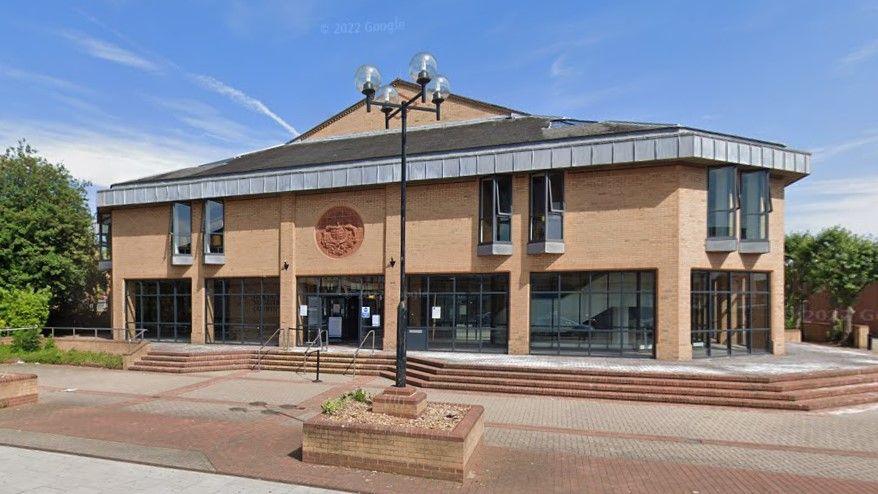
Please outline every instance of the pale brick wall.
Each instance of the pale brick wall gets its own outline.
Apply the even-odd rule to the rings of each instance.
[[[516,174],[513,183],[513,256],[477,257],[478,179],[409,185],[407,272],[412,273],[476,273],[501,272],[510,274],[509,353],[529,352],[529,287],[531,271],[648,269],[657,271],[657,356],[661,359],[691,359],[689,298],[691,269],[746,269],[772,272],[772,335],[775,353],[783,353],[783,182],[773,179],[774,209],[770,219],[771,253],[762,255],[706,254],[704,244],[706,233],[706,173],[704,167],[683,164],[608,170],[579,170],[566,172],[565,255],[527,255],[528,174]],[[399,264],[389,267],[390,258],[399,261],[399,189],[397,184],[367,188],[319,193],[287,194],[226,202],[226,265],[202,266],[200,232],[195,235],[196,264],[189,267],[171,267],[168,234],[171,207],[165,205],[120,209],[113,211],[113,301],[125,301],[123,280],[151,278],[193,278],[193,341],[203,340],[204,324],[204,278],[218,277],[281,276],[281,326],[294,326],[297,315],[295,276],[342,275],[385,275],[384,348],[395,348],[396,307],[398,302]],[[357,251],[343,259],[331,259],[318,249],[313,228],[325,210],[341,203],[358,211],[365,227],[364,241]],[[124,326],[125,304],[113,303],[114,326]],[[201,232],[201,207],[199,201],[193,202],[193,231]],[[281,270],[285,260],[291,267]]]

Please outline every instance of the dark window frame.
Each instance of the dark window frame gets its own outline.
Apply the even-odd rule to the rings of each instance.
[[[657,270],[595,271],[531,272],[529,329],[531,354],[640,357],[655,357],[657,333]],[[578,320],[572,325],[561,316],[566,296],[579,296],[575,300],[580,317],[585,304],[587,304],[588,322]],[[616,323],[615,316],[613,301],[624,304],[625,297],[636,297],[635,309],[633,326],[629,311],[627,325]],[[550,314],[535,314],[538,305],[535,300],[551,301]],[[624,290],[625,275],[635,275],[635,290]],[[593,302],[602,298],[606,302],[601,313],[594,313]],[[601,340],[612,341],[615,336],[619,339],[618,347],[611,348]],[[563,286],[570,278],[579,278],[574,288]],[[534,320],[548,316],[548,324],[535,324]],[[611,284],[617,275],[620,282],[618,289]],[[608,322],[600,318],[608,313],[611,318]],[[603,280],[603,287],[595,285],[595,280]],[[630,344],[633,337],[634,344],[626,347],[626,335]],[[573,340],[577,341],[575,348],[568,343]],[[548,338],[535,338],[537,334]]]
[[[220,199],[209,199],[204,201],[204,219],[203,234],[204,250],[205,254],[225,254],[225,202]],[[212,230],[210,225],[212,218],[210,213],[211,209],[211,203],[219,204],[221,210],[220,227],[217,234]],[[212,242],[215,237],[219,237],[219,248],[212,247]]]
[[[459,351],[481,353],[508,353],[509,335],[509,318],[510,278],[509,273],[477,273],[437,274],[428,273],[407,275],[408,288],[409,329],[428,331],[426,351]],[[498,297],[505,297],[505,324],[498,324],[492,319],[488,325],[480,324],[470,325],[473,315],[466,313],[460,314],[461,304],[477,300],[476,312],[479,323],[491,303],[485,303]],[[446,326],[438,326],[438,331],[451,333],[448,346],[434,343],[437,326],[432,324],[432,307],[437,303],[438,297],[450,297],[450,306],[453,310],[442,319],[449,316],[451,323]],[[436,287],[441,282],[450,282],[451,290]],[[471,333],[475,336],[476,344],[468,343]],[[487,333],[490,344],[486,344],[483,336]],[[422,316],[421,321],[415,321],[416,313]],[[466,334],[464,339],[458,337],[462,330]],[[415,286],[412,282],[416,280],[421,282]],[[418,304],[417,312],[412,309]],[[471,289],[477,284],[478,290]],[[498,285],[505,289],[497,289]]]
[[[529,179],[529,242],[564,241],[564,214],[566,210],[565,189],[565,181],[564,172],[558,171],[551,171],[532,174]],[[557,238],[549,238],[549,223],[551,217],[558,218],[560,233]],[[542,187],[543,191],[541,208],[536,212],[535,207],[535,193],[537,187]],[[557,202],[554,196],[553,185],[560,185],[561,200]],[[536,180],[542,178],[542,185],[535,185]],[[562,203],[560,208],[555,207],[556,202]]]
[[[274,344],[278,342],[277,331],[280,326],[280,277],[242,277],[240,278],[209,278],[205,280],[206,291],[205,298],[206,303],[205,310],[213,309],[213,317],[205,319],[211,321],[205,326],[213,336],[211,343],[258,344]],[[258,310],[248,315],[258,315],[258,323],[247,322],[248,301],[258,303]],[[231,314],[232,297],[237,297],[239,314]],[[275,309],[276,319],[268,317],[271,307]],[[256,282],[260,283],[257,291],[249,290]],[[255,338],[249,337],[251,332],[255,332]],[[235,333],[237,338],[229,337]],[[276,292],[270,289],[276,287]]]
[[[147,330],[143,338],[158,341],[186,342],[191,341],[192,322],[191,303],[191,279],[153,279],[151,280],[125,280],[126,285],[130,284],[127,304],[133,302],[134,306],[131,310],[126,310],[126,325],[129,330]],[[167,311],[169,307],[163,307],[163,303],[170,306],[172,316],[170,320],[165,320],[162,314]],[[128,319],[129,315],[133,316],[133,320]],[[184,317],[188,312],[188,320]],[[154,306],[150,312],[150,305]]]
[[[513,203],[513,190],[512,175],[499,175],[483,178],[479,182],[479,221],[478,232],[480,245],[484,245],[496,243],[511,243],[511,239]],[[501,186],[508,186],[508,211],[502,210]],[[505,223],[508,227],[507,238],[501,238],[500,223]],[[491,183],[491,199],[486,199],[484,190],[487,183]],[[491,239],[485,239],[485,227],[490,222],[491,232]],[[490,217],[487,216],[485,204],[487,200],[491,201],[491,208]]]
[[[171,222],[170,233],[172,253],[175,255],[193,255],[192,240],[193,235],[192,220],[192,206],[190,202],[173,202],[171,206]],[[188,228],[188,234],[184,234],[178,232],[177,217],[177,207],[184,207],[188,208],[189,221]],[[187,249],[181,249],[180,239],[188,237]]]
[[[771,353],[772,342],[771,329],[772,308],[771,303],[771,272],[759,271],[692,269],[690,277],[690,306],[691,318],[690,337],[694,358],[724,356],[729,357],[742,354],[766,354]],[[736,314],[750,323],[754,321],[754,300],[757,296],[765,302],[765,318],[767,323],[765,327],[734,327],[735,308],[734,304],[736,294],[744,300],[743,310]],[[735,276],[746,276],[746,291],[736,291],[733,281]],[[719,298],[727,308],[721,319],[713,319],[717,312],[716,304]],[[718,290],[710,284],[714,276],[718,279],[724,279],[726,289]],[[765,342],[763,347],[753,347],[754,333],[760,334]],[[764,277],[765,289],[754,289],[756,276]],[[745,344],[745,352],[732,343],[740,336],[744,338]],[[706,279],[707,286],[697,290],[696,285],[702,285]],[[701,277],[700,283],[696,277]]]
[[[99,258],[102,261],[110,261],[112,258],[112,217],[111,212],[102,212],[97,214],[97,243]]]
[[[737,212],[740,206],[739,198],[738,171],[737,166],[733,165],[726,165],[722,166],[707,168],[707,238],[712,239],[736,239],[738,231],[738,217]],[[718,171],[731,171],[732,176],[729,182],[732,189],[728,195],[732,203],[725,208],[719,209],[713,209],[715,201],[711,201],[712,194],[711,189],[711,181],[712,173]],[[719,228],[713,224],[714,214],[723,214],[728,215],[730,222],[729,228],[730,235],[720,235],[712,234],[712,229]],[[715,191],[714,195],[720,193],[720,191]]]
[[[771,189],[770,170],[752,170],[750,171],[740,171],[739,176],[740,184],[738,188],[740,196],[738,200],[740,207],[739,233],[741,240],[769,240],[770,213],[773,212],[773,203]],[[761,177],[758,183],[759,189],[757,192],[759,194],[758,205],[759,210],[754,212],[748,210],[749,202],[744,200],[748,196],[747,186],[747,182],[744,178],[750,176]],[[757,217],[757,225],[764,222],[764,232],[759,232],[754,236],[749,234],[747,226],[749,217]]]

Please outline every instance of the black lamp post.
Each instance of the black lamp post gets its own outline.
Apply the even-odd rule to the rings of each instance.
[[[396,387],[406,387],[406,352],[407,310],[406,306],[407,290],[405,265],[406,259],[406,198],[407,176],[406,157],[407,115],[409,110],[424,111],[434,113],[439,121],[441,103],[451,94],[448,79],[436,73],[436,60],[431,54],[422,52],[415,55],[410,62],[409,71],[412,78],[420,87],[418,93],[408,100],[402,100],[397,90],[390,84],[382,86],[380,73],[374,66],[364,65],[358,68],[355,75],[355,86],[365,97],[366,108],[369,113],[373,105],[379,107],[384,114],[385,128],[389,128],[391,119],[397,115],[401,116],[401,165],[400,188],[400,299],[397,311]],[[420,106],[416,102],[426,103],[428,95],[434,107]]]

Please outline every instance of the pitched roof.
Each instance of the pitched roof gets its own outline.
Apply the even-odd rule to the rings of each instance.
[[[679,128],[671,124],[605,121],[597,122],[534,116],[516,117],[512,116],[416,127],[408,130],[407,151],[412,155],[531,143],[603,135],[640,132],[666,128]],[[122,185],[168,181],[236,174],[257,171],[290,169],[325,164],[339,164],[355,161],[399,156],[399,129],[381,131],[292,142],[271,148],[204,165],[182,169],[118,184]]]
[[[500,115],[511,115],[525,116],[530,114],[521,111],[455,94],[451,94],[448,101],[454,103],[460,103],[476,107],[490,112],[494,112]],[[290,143],[294,142],[307,140],[316,133],[366,104],[362,98],[353,104],[289,141]],[[420,91],[420,85],[398,78],[391,82],[391,85],[397,88],[403,88],[413,92]]]

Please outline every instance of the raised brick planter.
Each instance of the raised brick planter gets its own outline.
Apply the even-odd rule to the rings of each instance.
[[[37,382],[37,376],[32,374],[0,374],[0,409],[31,403],[35,403],[38,399]]]
[[[363,469],[462,482],[466,476],[467,466],[484,432],[483,407],[474,405],[452,431],[430,430],[408,427],[392,427],[367,424],[353,424],[336,422],[323,415],[318,415],[305,422],[303,429],[303,462]]]

